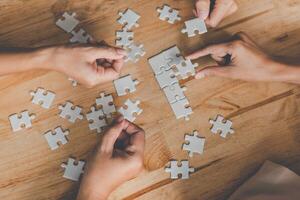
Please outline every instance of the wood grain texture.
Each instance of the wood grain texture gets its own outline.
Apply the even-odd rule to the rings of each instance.
[[[202,80],[189,79],[181,83],[188,88],[186,93],[194,112],[190,121],[176,120],[147,63],[147,58],[175,44],[186,54],[209,44],[228,40],[231,35],[239,31],[245,31],[251,36],[270,54],[290,59],[299,57],[300,47],[300,0],[294,0],[238,0],[240,10],[225,21],[217,28],[202,36],[189,39],[180,32],[184,21],[192,17],[193,1],[179,0],[154,1],[138,0],[43,0],[1,0],[0,5],[0,47],[34,47],[66,43],[69,36],[55,26],[54,22],[65,11],[75,11],[78,15],[82,26],[97,40],[104,40],[110,44],[114,44],[115,34],[122,27],[116,22],[118,11],[129,7],[141,14],[140,27],[135,29],[135,41],[144,44],[147,54],[138,64],[128,64],[122,73],[126,74],[130,73],[141,82],[136,93],[120,98],[116,96],[112,83],[101,85],[89,90],[81,86],[73,88],[65,75],[46,71],[35,71],[0,77],[0,199],[11,200],[73,199],[79,185],[62,178],[63,170],[60,166],[70,155],[85,160],[101,138],[88,130],[88,122],[84,120],[72,125],[58,117],[58,105],[68,100],[83,107],[85,114],[101,91],[112,93],[116,98],[116,103],[119,107],[128,97],[141,100],[144,111],[137,121],[146,131],[145,171],[137,178],[124,184],[111,195],[110,199],[143,200],[152,199],[219,200],[226,199],[268,159],[284,165],[300,174],[300,112],[300,91],[298,86],[278,83],[250,83],[218,78],[209,78]],[[195,129],[207,138],[204,155],[190,159],[192,165],[196,170],[189,180],[170,180],[168,175],[163,170],[169,159],[188,159],[187,153],[181,150],[184,134]],[[8,119],[9,115],[26,109],[38,115],[31,129],[12,134]],[[210,133],[208,120],[217,114],[221,114],[233,120],[235,134],[225,139]],[[59,125],[70,130],[69,143],[55,151],[50,151],[44,138],[43,133]],[[30,103],[29,91],[38,87],[43,87],[56,93],[54,105],[49,111]],[[174,26],[158,20],[156,8],[164,3],[179,9],[184,20]],[[210,59],[199,59],[201,67],[209,65]]]

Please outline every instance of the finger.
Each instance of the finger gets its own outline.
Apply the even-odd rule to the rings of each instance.
[[[117,59],[119,60],[114,60],[112,64],[112,66],[118,74],[119,73],[120,73],[122,68],[124,67],[124,59]]]
[[[209,17],[206,22],[209,26],[214,27],[215,27],[227,16],[230,9],[232,5],[231,3],[224,3],[224,1],[219,1],[221,0],[217,1]]]
[[[229,43],[223,43],[225,44],[221,44],[213,45],[209,46],[203,49],[193,53],[187,56],[186,58],[193,60],[202,57],[209,55],[216,55],[220,57],[222,57],[226,55],[226,54],[230,54],[231,50],[230,47],[231,46],[227,44]]]
[[[140,153],[140,154],[144,153],[145,141],[145,133],[142,128],[141,128],[134,124],[129,122],[127,127],[126,130],[127,134],[130,135],[130,144],[127,148],[127,151],[129,148],[131,152],[136,153]]]
[[[210,0],[197,0],[196,3],[196,16],[204,20],[209,16],[210,6]]]
[[[230,72],[234,69],[233,68],[232,66],[209,66],[197,72],[197,73],[195,77],[196,79],[200,79],[211,76],[225,77],[230,78],[235,78],[231,76],[232,73]]]
[[[93,59],[101,59],[99,58],[111,59],[115,60],[116,59],[120,59],[124,58],[127,54],[125,50],[117,48],[109,47],[101,47],[99,48],[95,47],[89,52],[92,57],[93,55]]]
[[[99,82],[102,82],[100,83],[106,82],[117,79],[119,76],[121,74],[112,67],[108,67],[108,68],[104,66],[98,66],[97,72],[98,76]]]
[[[114,146],[115,143],[118,138],[124,129],[127,125],[127,124],[126,120],[122,120],[124,121],[119,122],[109,129],[107,131],[104,135],[102,140],[101,147],[100,145],[101,152],[108,153],[108,154],[112,154]]]

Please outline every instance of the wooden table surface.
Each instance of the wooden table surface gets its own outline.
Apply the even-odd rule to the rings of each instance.
[[[116,30],[120,30],[121,26],[115,21],[118,17],[117,12],[130,7],[141,15],[140,27],[135,29],[135,41],[144,44],[147,54],[136,64],[128,63],[122,74],[131,74],[141,82],[136,92],[125,97],[117,97],[113,85],[109,83],[90,89],[81,86],[73,88],[65,75],[54,72],[42,71],[34,71],[1,77],[0,84],[0,199],[10,200],[15,199],[29,200],[60,199],[72,199],[76,194],[78,184],[62,178],[63,170],[60,166],[70,155],[79,159],[86,159],[102,136],[88,130],[88,122],[85,120],[72,124],[58,117],[58,105],[68,100],[83,107],[86,114],[101,91],[114,94],[116,106],[121,106],[127,98],[140,99],[144,113],[135,121],[146,130],[146,145],[145,162],[146,170],[137,178],[123,185],[111,195],[110,199],[179,199],[223,200],[227,198],[246,180],[258,170],[265,160],[270,160],[286,166],[300,174],[300,89],[294,85],[278,83],[250,83],[218,78],[207,78],[203,80],[190,79],[181,83],[188,88],[186,93],[194,112],[190,121],[176,120],[164,95],[160,89],[147,62],[148,58],[175,44],[186,54],[211,43],[228,40],[231,35],[239,31],[245,31],[251,36],[270,54],[290,58],[299,58],[300,46],[300,0],[238,0],[240,10],[221,24],[219,28],[210,30],[207,34],[189,39],[180,32],[185,20],[192,18],[193,1],[179,0],[174,1],[120,0],[2,0],[0,4],[0,47],[33,47],[67,43],[69,36],[55,26],[55,21],[65,11],[75,11],[81,21],[81,25],[97,40],[104,40],[110,44],[114,44]],[[206,139],[205,151],[203,155],[189,159],[192,166],[196,169],[189,180],[169,180],[169,174],[164,172],[164,168],[170,159],[188,159],[187,153],[181,150],[184,134],[197,129]],[[220,113],[234,122],[235,134],[225,139],[210,133],[208,120]],[[9,115],[26,109],[37,115],[32,128],[12,134],[8,119]],[[60,125],[70,130],[69,143],[54,151],[50,150],[42,134]],[[54,91],[56,95],[54,106],[48,111],[30,102],[29,91],[41,87]],[[175,25],[171,25],[158,19],[156,8],[164,3],[179,9],[183,20]],[[209,64],[210,59],[199,59],[201,67]]]

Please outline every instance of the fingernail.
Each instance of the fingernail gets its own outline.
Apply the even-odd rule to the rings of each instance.
[[[204,20],[207,18],[209,13],[206,11],[201,11],[198,13],[198,17]]]
[[[198,79],[202,79],[206,76],[205,75],[204,73],[200,73],[196,74],[195,78]]]
[[[127,56],[127,52],[123,49],[117,49],[117,53],[120,55],[125,56]]]

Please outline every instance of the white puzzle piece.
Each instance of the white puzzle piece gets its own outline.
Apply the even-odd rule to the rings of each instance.
[[[106,128],[107,124],[104,113],[102,110],[103,109],[96,110],[96,108],[95,107],[91,107],[91,112],[87,114],[86,115],[87,120],[89,121],[89,129],[93,131],[94,130],[98,131],[97,132],[97,133],[101,133],[105,126]]]
[[[68,130],[64,131],[63,130],[61,127],[58,127],[54,129],[54,132],[50,131],[46,132],[44,135],[45,139],[46,139],[51,150],[55,150],[60,147],[58,146],[61,145],[59,144],[64,145],[68,143],[68,140],[66,136],[70,133],[69,132]]]
[[[67,164],[63,163],[62,165],[61,163],[61,167],[65,169],[63,177],[70,180],[74,181],[78,181],[81,175],[82,174],[84,173],[84,169],[85,163],[84,161],[78,161],[78,162],[74,159],[73,158],[69,158]]]
[[[125,119],[131,122],[134,122],[136,119],[135,115],[139,115],[144,111],[140,108],[139,107],[140,101],[138,100],[134,102],[132,102],[129,98],[125,103],[126,108],[122,107],[118,110],[120,114],[122,114],[124,118]]]
[[[133,80],[130,74],[126,76],[122,77],[121,78],[114,81],[114,85],[117,92],[118,96],[123,96],[129,93],[132,93],[136,91],[136,85],[140,84],[138,80]]]
[[[121,30],[123,31],[117,31],[116,34],[116,46],[119,46],[124,48],[130,46],[133,42],[134,33],[126,30]]]
[[[163,54],[164,57],[167,61],[169,66],[172,67],[176,67],[181,64],[184,60],[183,56],[182,56],[180,51],[178,47],[177,46],[173,46],[175,47],[172,47],[164,51]]]
[[[190,175],[189,174],[194,172],[195,170],[195,169],[190,167],[189,165],[189,161],[180,161],[182,162],[176,161],[170,161],[170,167],[166,167],[165,170],[168,174],[169,172],[171,176],[171,179],[178,179],[179,177],[179,175],[181,175],[181,179],[188,179]]]
[[[74,106],[73,103],[69,102],[66,102],[63,106],[61,105],[60,104],[59,108],[61,111],[59,115],[63,118],[68,119],[69,122],[74,123],[78,119],[82,120],[83,118],[83,114],[82,116],[81,111],[82,109],[78,106]]]
[[[19,131],[24,128],[28,128],[32,127],[32,120],[35,119],[35,115],[33,114],[29,114],[29,111],[24,111],[19,114],[14,114],[10,116],[9,115],[9,119],[13,132]]]
[[[181,19],[181,17],[179,15],[179,11],[171,8],[170,6],[166,5],[164,5],[163,8],[158,8],[157,10],[160,14],[159,18],[164,21],[166,21],[172,24],[173,24],[177,21],[180,21]]]
[[[166,88],[164,87],[170,86],[176,83],[178,83],[178,78],[177,80],[176,75],[173,70],[167,70],[169,71],[164,71],[161,73],[155,76],[157,81],[158,82],[161,89]]]
[[[162,72],[166,70],[170,70],[171,68],[168,63],[168,60],[166,60],[163,54],[159,54],[157,55],[152,57],[148,59],[148,61],[155,75],[161,74]]]
[[[190,61],[192,60],[187,59],[189,60],[185,60],[183,61],[178,65],[176,66],[176,70],[178,73],[179,76],[180,74],[181,79],[185,79],[189,77],[190,75],[193,76],[194,76],[196,72],[195,68],[199,66],[198,65],[197,63],[194,64]]]
[[[171,104],[174,103],[179,100],[184,99],[186,98],[184,92],[185,90],[186,92],[186,87],[182,87],[182,89],[178,83],[176,83],[170,86],[165,87],[163,90],[167,98],[169,103]]]
[[[196,36],[196,32],[198,34],[202,34],[207,32],[206,24],[205,24],[204,20],[203,20],[199,18],[196,18],[185,22],[185,28],[180,32],[185,33],[187,33],[188,37],[191,37]]]
[[[33,97],[31,101],[34,104],[41,105],[43,108],[48,109],[50,108],[54,100],[55,96],[55,94],[54,93],[41,88],[39,88],[35,91],[30,92],[30,95]]]
[[[105,93],[100,93],[100,97],[96,99],[96,102],[97,106],[101,106],[101,108],[106,116],[108,117],[112,117],[110,116],[117,111],[116,110],[114,103],[113,96],[111,95],[105,95]]]
[[[131,61],[135,63],[143,56],[144,56],[146,52],[145,51],[142,44],[138,45],[137,45],[133,43],[126,47],[127,55],[126,59],[125,57],[125,62]]]
[[[197,131],[194,131],[192,135],[186,134],[185,137],[185,142],[182,147],[183,150],[188,151],[190,157],[194,157],[193,156],[194,153],[203,154],[205,141],[205,138],[203,138],[199,136]]]
[[[220,136],[224,138],[229,134],[233,134],[234,132],[234,130],[232,128],[232,122],[229,120],[225,120],[223,116],[218,115],[215,120],[209,120],[210,124],[212,124],[211,131],[211,132],[215,134],[220,133]]]
[[[134,27],[138,27],[139,26],[138,23],[137,23],[140,18],[140,16],[132,10],[131,9],[127,9],[124,13],[120,12],[119,13],[120,17],[117,21],[122,25],[124,26],[124,29],[129,30],[130,30]]]
[[[186,98],[181,100],[174,102],[176,103],[171,104],[171,107],[177,119],[184,118],[186,119],[184,120],[188,120],[190,119],[189,117],[193,112],[191,108],[190,106],[189,108],[189,103],[187,99]]]
[[[69,33],[79,24],[79,20],[76,19],[75,16],[76,18],[76,13],[72,13],[71,15],[66,12],[65,13],[64,11],[63,16],[61,19],[57,20],[56,25],[68,33]]]
[[[74,31],[71,32],[72,36],[70,39],[70,42],[73,43],[80,43],[84,44],[88,43],[93,40],[91,36],[87,33],[86,32],[85,30],[81,29],[80,30],[76,31],[78,32]]]

